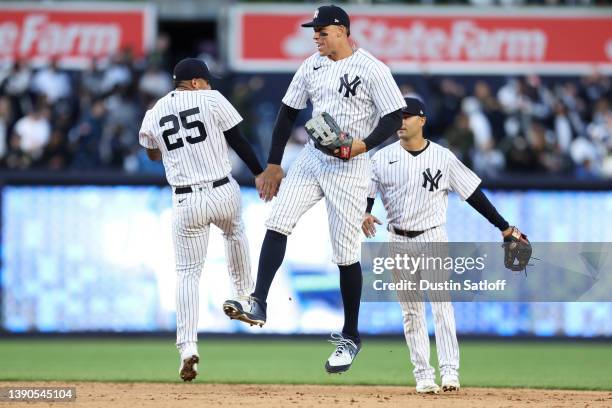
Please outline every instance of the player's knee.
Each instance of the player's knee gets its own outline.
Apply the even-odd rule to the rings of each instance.
[[[282,236],[286,237],[290,235],[292,231],[292,229],[285,225],[281,225],[280,223],[271,222],[267,222],[265,226],[266,226],[267,229],[266,236],[270,233],[274,233],[274,238],[281,239],[282,239],[281,235]]]
[[[187,263],[183,264],[177,264],[175,268],[177,274],[179,278],[188,278],[199,277],[202,269],[202,263]]]

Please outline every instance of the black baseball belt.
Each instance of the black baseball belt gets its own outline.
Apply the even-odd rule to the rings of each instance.
[[[190,186],[182,186],[180,187],[176,187],[175,190],[175,194],[183,194],[192,193],[194,189]],[[223,178],[212,182],[212,187],[214,188],[222,186],[230,182],[229,177],[225,177]]]
[[[419,236],[428,230],[436,228],[436,227],[421,231],[408,231],[397,228],[391,225],[389,225],[390,229],[390,231],[396,234],[397,235],[404,236],[410,238],[414,238]]]

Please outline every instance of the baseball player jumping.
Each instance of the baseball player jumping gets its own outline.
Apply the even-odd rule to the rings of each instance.
[[[362,285],[360,258],[360,228],[369,185],[370,161],[368,155],[361,154],[383,142],[401,126],[401,109],[404,105],[404,100],[388,68],[364,49],[353,49],[349,40],[350,32],[349,16],[342,8],[334,6],[322,6],[315,11],[312,21],[301,26],[314,28],[313,40],[319,50],[303,62],[294,76],[282,101],[274,129],[267,167],[262,175],[261,197],[267,201],[279,193],[266,224],[267,230],[261,249],[255,292],[249,297],[229,300],[224,303],[224,311],[230,317],[251,324],[263,325],[266,321],[266,301],[272,281],[283,260],[288,236],[302,215],[321,199],[325,198],[333,250],[333,262],[338,265],[340,272],[340,288],[344,310],[344,326],[341,333],[333,333],[330,341],[337,347],[324,365],[328,373],[339,373],[348,370],[361,347],[358,325],[358,318]],[[304,147],[282,183],[283,173],[280,165],[284,149],[299,111],[305,108],[308,100],[313,104],[313,118],[306,127],[313,139]],[[327,137],[334,138],[321,143],[315,141]]]
[[[241,218],[241,203],[239,186],[230,174],[231,169],[226,145],[231,146],[256,176],[256,184],[261,181],[262,168],[253,150],[241,133],[237,125],[243,120],[231,104],[217,91],[211,90],[210,81],[211,75],[205,63],[200,60],[191,58],[180,61],[174,68],[175,89],[156,102],[152,109],[146,112],[139,134],[139,140],[151,160],[162,160],[168,181],[173,191],[172,204],[173,240],[175,252],[177,279],[177,347],[180,353],[180,377],[185,381],[191,381],[196,377],[199,358],[197,347],[197,330],[199,306],[199,280],[206,255],[210,223],[217,225],[223,232],[228,270],[237,295],[249,295],[253,288],[249,259],[248,243]]]
[[[403,118],[402,126],[397,133],[400,140],[382,149],[372,157],[372,179],[367,208],[361,228],[367,237],[373,237],[376,231],[375,224],[383,224],[376,217],[370,214],[376,193],[380,192],[387,214],[391,243],[408,242],[448,242],[445,226],[449,191],[454,191],[501,231],[505,242],[511,239],[528,243],[527,237],[516,228],[511,226],[496,210],[480,189],[481,180],[447,149],[423,138],[423,127],[426,121],[425,108],[421,101],[415,98],[406,98],[406,107],[402,110]],[[410,301],[400,301],[403,314],[404,331],[411,358],[418,393],[438,393],[440,388],[435,381],[435,370],[430,364],[430,348],[423,301],[415,299]],[[451,302],[431,301],[435,327],[435,333],[442,388],[445,392],[459,390],[459,351],[456,333],[453,307]]]

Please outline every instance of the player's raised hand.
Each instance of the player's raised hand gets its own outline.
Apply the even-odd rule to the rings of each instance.
[[[383,225],[382,223],[378,218],[371,214],[367,213],[363,216],[362,226],[362,230],[366,237],[370,238],[375,236],[376,232],[376,228],[375,224]]]
[[[259,194],[260,198],[267,202],[271,200],[277,193],[284,174],[281,166],[273,164],[268,164],[264,172],[257,176],[256,180],[256,184]],[[260,178],[259,185],[258,184],[257,178]]]

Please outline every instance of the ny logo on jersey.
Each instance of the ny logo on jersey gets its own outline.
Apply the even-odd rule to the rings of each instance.
[[[438,185],[440,179],[442,175],[441,171],[438,168],[436,175],[432,176],[430,169],[431,168],[427,168],[423,173],[424,181],[422,186],[423,188],[427,188],[427,184],[429,183],[429,191],[431,192],[439,188]]]
[[[357,75],[353,80],[349,82],[348,74],[343,74],[345,75],[339,79],[341,83],[338,92],[342,93],[344,88],[344,97],[348,98],[350,95],[355,96],[357,87],[361,84],[361,79]]]

